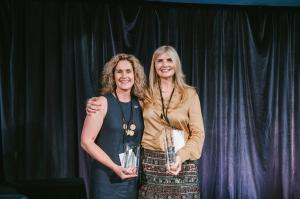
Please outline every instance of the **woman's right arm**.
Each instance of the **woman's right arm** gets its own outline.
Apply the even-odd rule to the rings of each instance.
[[[94,159],[109,168],[117,174],[121,179],[125,179],[129,178],[136,177],[136,175],[131,173],[130,172],[129,170],[122,167],[114,163],[111,159],[95,142],[95,141],[102,126],[103,122],[104,119],[107,112],[107,99],[104,97],[99,97],[96,103],[101,104],[101,105],[98,112],[97,110],[94,114],[87,115],[85,119],[82,131],[81,138],[81,147]]]

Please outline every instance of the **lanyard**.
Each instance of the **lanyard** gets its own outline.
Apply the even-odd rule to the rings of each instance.
[[[160,94],[162,106],[162,110],[161,119],[163,119],[164,118],[167,122],[169,125],[170,126],[171,126],[170,122],[168,118],[168,110],[171,100],[172,99],[175,88],[175,86],[173,89],[168,103],[166,108],[165,109],[164,102],[161,89],[160,86],[159,84],[159,86]]]

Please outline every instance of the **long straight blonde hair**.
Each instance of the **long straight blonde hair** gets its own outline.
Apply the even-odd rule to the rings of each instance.
[[[156,72],[155,67],[155,63],[158,57],[163,54],[166,53],[170,56],[172,60],[175,64],[175,73],[173,77],[174,82],[176,89],[179,89],[179,91],[183,96],[183,98],[185,94],[184,90],[188,87],[192,87],[188,85],[187,85],[185,81],[185,75],[183,74],[181,61],[177,52],[172,46],[164,45],[156,49],[154,53],[153,54],[150,68],[149,77],[149,92],[150,98],[154,98],[154,91],[159,88],[158,87],[160,82],[160,79]]]

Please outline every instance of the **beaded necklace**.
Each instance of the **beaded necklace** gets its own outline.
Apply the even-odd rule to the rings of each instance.
[[[133,105],[132,98],[130,102],[131,106],[130,111],[131,109],[130,113],[130,117],[129,121],[126,121],[125,118],[122,106],[121,107],[120,101],[116,92],[115,93],[119,107],[121,111],[122,117],[122,127],[124,131],[127,136],[134,136],[136,127],[134,120],[133,113],[134,115],[133,107]]]

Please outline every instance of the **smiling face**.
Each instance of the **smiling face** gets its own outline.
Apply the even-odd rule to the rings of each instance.
[[[134,73],[133,68],[131,62],[130,62],[126,60],[122,60],[120,61],[119,61],[115,68],[114,74],[114,78],[116,85],[117,89],[125,91],[131,90],[132,86],[133,88],[134,80]]]
[[[168,53],[164,53],[160,55],[159,55],[155,61],[155,68],[156,72],[159,77],[159,78],[164,79],[168,79],[173,77],[175,73],[175,70],[176,66],[174,60],[170,57]]]

